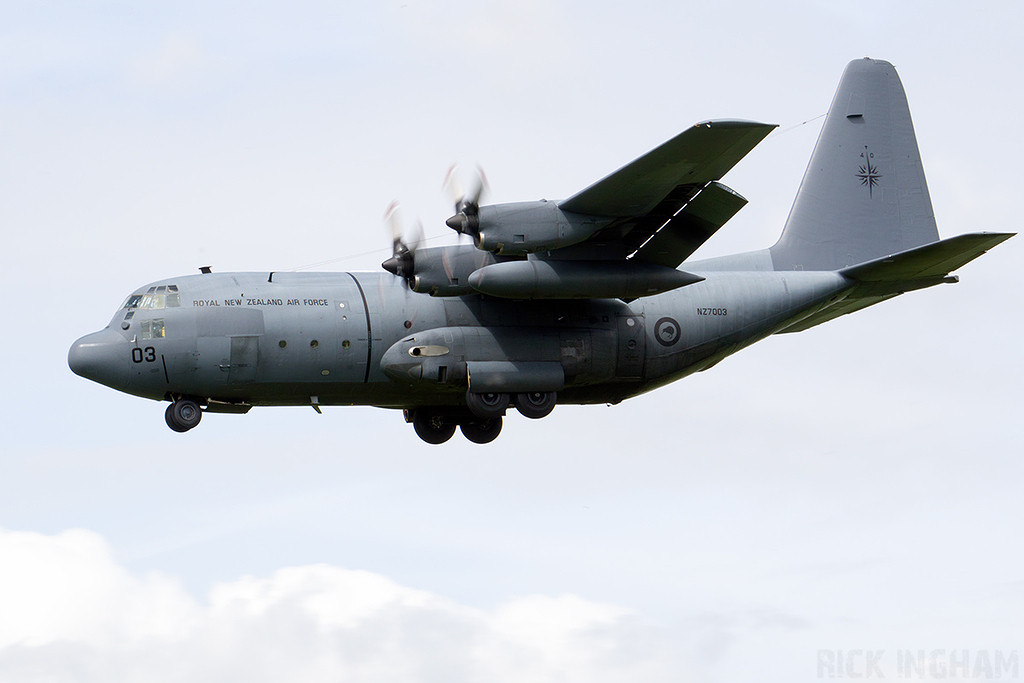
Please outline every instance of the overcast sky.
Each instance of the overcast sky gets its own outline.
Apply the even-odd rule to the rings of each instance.
[[[4,232],[0,500],[0,680],[5,681],[641,681],[788,681],[816,679],[821,658],[838,657],[863,674],[869,650],[888,679],[900,677],[898,651],[966,652],[972,663],[1024,650],[1024,469],[1021,270],[1024,238],[1015,238],[959,271],[961,282],[911,294],[804,333],[771,338],[699,375],[614,407],[560,407],[542,422],[509,415],[499,441],[482,448],[457,437],[441,448],[423,444],[397,412],[369,408],[255,409],[245,416],[212,415],[184,436],[166,429],[162,404],[123,395],[71,374],[65,356],[75,338],[104,326],[127,295],[145,283],[212,265],[216,271],[290,269],[328,261],[326,270],[376,270],[390,249],[380,217],[393,198],[440,244],[452,241],[442,181],[451,162],[486,168],[493,202],[566,197],[700,120],[726,117],[767,121],[781,126],[724,179],[751,202],[698,253],[709,256],[768,247],[779,235],[845,63],[866,55],[894,62],[908,93],[941,236],[1019,229],[1024,4],[1017,2],[704,2],[463,2],[204,2],[5,2],[0,5],[0,213]]]

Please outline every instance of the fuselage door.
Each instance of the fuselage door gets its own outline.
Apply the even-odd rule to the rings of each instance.
[[[640,315],[618,315],[618,352],[616,376],[623,379],[642,379],[644,369],[646,338],[644,326],[644,317]]]
[[[371,341],[368,330],[367,319],[362,297],[356,285],[346,288],[349,295],[344,299],[334,299],[334,320],[337,337],[338,358],[339,364],[337,375],[332,374],[332,379],[350,382],[365,382],[368,374],[369,352]]]
[[[231,336],[230,341],[230,354],[228,374],[228,383],[255,382],[258,363],[259,341],[259,335],[249,335],[245,336]]]

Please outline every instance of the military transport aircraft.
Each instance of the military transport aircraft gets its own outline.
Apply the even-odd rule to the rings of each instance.
[[[981,232],[940,241],[904,90],[891,63],[863,58],[847,65],[780,240],[769,249],[682,264],[747,202],[719,180],[773,129],[774,125],[738,120],[703,121],[566,200],[480,205],[481,187],[459,197],[448,225],[473,243],[425,248],[396,236],[393,255],[378,273],[210,272],[161,280],[135,290],[105,329],[77,340],[67,358],[73,372],[126,393],[169,403],[165,416],[170,428],[181,433],[197,426],[203,413],[245,413],[253,406],[309,406],[364,405],[400,409],[422,439],[435,445],[449,440],[458,426],[471,442],[494,441],[510,405],[527,418],[545,418],[557,404],[616,403],[711,367],[725,357],[772,334],[800,331],[913,290],[958,280],[949,274],[1014,234]]]

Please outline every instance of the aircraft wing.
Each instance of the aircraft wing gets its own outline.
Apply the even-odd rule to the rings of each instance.
[[[634,225],[621,239],[636,259],[675,268],[684,261],[747,203],[745,198],[717,181],[712,181],[703,187],[697,186],[682,206],[676,208],[677,202],[671,202],[667,198]]]
[[[675,137],[559,204],[561,210],[584,214],[610,217],[643,216],[649,213],[675,189],[681,185],[704,185],[709,181],[719,179],[769,133],[775,125],[735,120],[699,122]]]
[[[734,120],[720,120],[699,123],[559,204],[560,210],[586,215],[613,218],[612,222],[587,241],[602,245],[618,244],[625,254],[649,262],[675,268],[747,203],[744,198],[717,181],[777,126],[771,124]]]

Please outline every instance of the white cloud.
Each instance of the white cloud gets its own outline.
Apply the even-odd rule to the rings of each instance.
[[[198,607],[173,580],[155,573],[140,579],[132,576],[113,561],[107,544],[94,533],[74,529],[52,537],[34,533],[0,531],[0,649],[13,646],[34,647],[60,641],[81,643],[98,646],[130,633],[133,638],[162,638],[182,635]]]
[[[662,632],[626,610],[568,595],[557,597],[536,596],[514,599],[491,610],[469,608],[427,592],[411,589],[372,573],[324,565],[284,568],[265,578],[244,577],[214,586],[205,602],[196,601],[173,579],[155,572],[138,578],[117,564],[104,540],[92,531],[74,530],[51,536],[35,533],[0,531],[0,666],[5,680],[160,681],[267,680],[337,681],[482,680],[581,681],[678,679],[681,663]]]

